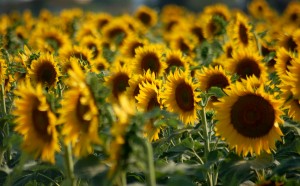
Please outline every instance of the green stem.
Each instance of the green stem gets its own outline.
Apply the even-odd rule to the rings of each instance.
[[[209,152],[210,152],[210,136],[209,127],[207,121],[205,107],[206,104],[203,104],[202,109],[200,111],[200,115],[202,120],[203,126],[204,135],[205,143],[205,154],[206,160],[207,160]],[[209,186],[213,186],[213,177],[212,172],[210,167],[209,170],[207,172],[207,176],[208,184]]]
[[[146,176],[147,185],[150,186],[156,186],[155,171],[153,157],[153,151],[151,143],[147,140],[146,139],[142,141],[144,141],[144,147],[146,151],[147,157],[146,162],[148,171],[147,172],[148,174]]]
[[[123,186],[126,186],[127,182],[126,175],[126,171],[123,171],[121,174],[121,182]]]
[[[74,174],[73,160],[72,153],[71,145],[69,144],[67,145],[65,145],[65,159],[67,166],[66,164],[67,168],[67,173],[69,178],[71,182],[71,186],[76,186],[76,180]]]
[[[6,105],[5,96],[5,91],[4,87],[5,89],[4,83],[1,83],[1,94],[2,108],[1,108],[5,116],[7,115]],[[6,150],[6,158],[8,162],[11,158],[11,149],[10,145],[9,145]],[[10,132],[9,124],[5,122],[5,128],[6,132],[5,136],[9,138]],[[0,164],[2,164],[3,159],[1,158]]]

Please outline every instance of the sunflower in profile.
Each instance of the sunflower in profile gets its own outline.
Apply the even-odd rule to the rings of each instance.
[[[139,85],[140,89],[139,93],[136,97],[137,103],[137,109],[142,112],[148,112],[155,108],[159,108],[162,106],[161,101],[159,95],[159,90],[156,85],[157,84],[146,82],[143,83]],[[146,137],[151,141],[159,139],[158,135],[160,131],[160,128],[156,127],[155,127],[154,123],[155,119],[151,118],[145,125],[144,131]]]
[[[146,83],[155,84],[158,89],[161,88],[162,82],[160,79],[157,79],[155,73],[150,71],[151,70],[146,70],[148,71],[143,74],[137,74],[132,76],[129,80],[129,85],[126,90],[126,95],[130,98],[135,98],[140,92],[140,85],[143,85],[141,84]]]
[[[142,47],[148,44],[148,41],[144,39],[140,39],[138,36],[131,34],[124,40],[124,43],[121,47],[121,53],[125,56],[130,58],[134,58],[136,54],[136,49],[140,47]]]
[[[119,99],[118,97],[122,94],[125,93],[126,89],[129,85],[129,79],[131,78],[131,74],[127,66],[119,66],[121,65],[117,66],[113,69],[111,69],[111,73],[109,76],[105,77],[105,81],[107,86],[110,87],[112,93],[110,98],[112,102],[113,102]]]
[[[166,70],[167,73],[169,73],[173,67],[178,68],[183,68],[185,70],[189,70],[189,61],[187,57],[183,55],[183,53],[179,50],[168,50],[166,53],[165,61],[168,66]]]
[[[16,125],[14,130],[19,133],[24,137],[22,148],[29,153],[34,155],[35,158],[41,158],[41,160],[50,162],[55,164],[55,153],[60,151],[60,148],[58,140],[58,133],[56,130],[56,116],[51,110],[46,100],[46,96],[43,94],[43,90],[41,84],[37,84],[34,88],[29,81],[24,82],[18,84],[18,88],[14,91],[15,95],[20,97],[15,99],[14,105],[16,105],[16,109],[12,112],[16,117],[15,121]]]
[[[192,78],[186,73],[181,70],[176,69],[174,73],[170,73],[167,77],[167,81],[164,86],[165,88],[161,94],[162,102],[168,111],[173,112],[178,114],[181,121],[185,124],[194,124],[198,119],[196,112],[199,106],[197,104],[200,100],[199,96],[201,94],[195,90],[199,86],[195,83],[193,83]]]
[[[262,56],[261,56],[255,51],[250,50],[246,49],[241,49],[234,52],[233,53],[233,58],[227,60],[225,66],[225,70],[227,70],[233,74],[236,73],[239,77],[239,79],[244,79],[249,76],[255,75],[258,78],[260,78],[266,81],[268,77],[267,73],[267,69],[262,62]]]
[[[274,149],[276,140],[281,140],[282,133],[278,124],[283,123],[280,117],[283,113],[280,109],[282,102],[281,100],[276,100],[273,95],[271,95],[265,92],[263,86],[257,89],[253,88],[250,86],[244,86],[239,82],[236,84],[232,84],[229,89],[224,90],[227,96],[222,97],[219,102],[214,103],[216,112],[215,119],[218,121],[215,127],[216,136],[219,136],[227,142],[231,148],[235,148],[236,152],[245,156],[249,153],[259,155],[263,150],[269,153]]]
[[[132,64],[132,71],[138,74],[142,74],[148,70],[155,73],[158,77],[159,76],[163,75],[164,71],[167,67],[167,66],[164,61],[163,63],[162,56],[162,52],[163,52],[160,47],[158,47],[155,45],[146,45],[148,46],[140,47],[135,50],[136,54],[135,58]]]
[[[300,68],[300,60],[299,58],[295,58],[295,60],[293,60],[291,64],[290,71],[286,72],[288,73],[288,79],[287,77],[288,82],[287,85],[288,83],[291,87],[291,89],[290,89],[292,93],[295,98],[300,99],[300,76],[299,72]]]
[[[57,82],[58,82],[58,77],[61,75],[56,61],[54,59],[53,55],[48,53],[47,54],[43,54],[43,52],[38,59],[32,61],[30,69],[28,69],[28,72],[29,76],[34,83],[40,83],[44,86],[51,87],[55,87]]]
[[[275,57],[276,64],[274,66],[276,72],[280,78],[282,80],[286,78],[287,78],[287,73],[292,64],[292,61],[297,58],[296,57],[295,54],[291,52],[286,50],[285,48],[281,47],[276,51],[276,59]]]
[[[216,21],[216,17],[212,15],[203,15],[202,17],[203,21],[204,29],[203,31],[205,39],[210,40],[216,38],[222,34],[222,24],[221,26],[220,22]]]
[[[146,27],[150,27],[154,26],[157,22],[157,12],[154,10],[146,6],[140,6],[136,11],[134,16]]]
[[[221,66],[217,66],[213,67],[212,66],[210,67],[203,67],[200,72],[198,72],[196,73],[196,77],[198,80],[199,84],[199,88],[203,91],[207,92],[211,87],[217,87],[223,89],[223,90],[228,87],[231,83],[230,77]],[[207,108],[209,109],[213,108],[213,103],[218,101],[217,97],[213,96],[212,96],[210,101],[208,103]]]
[[[239,48],[239,46],[243,47],[244,48],[250,48],[251,50],[255,50],[256,48],[255,36],[254,35],[251,30],[252,30],[252,26],[248,23],[250,22],[247,17],[239,13],[236,15],[235,24],[231,25],[233,26],[228,28],[231,29],[232,29],[230,36],[230,37],[235,45],[238,46],[235,48]]]
[[[92,144],[99,144],[100,140],[98,134],[98,110],[92,94],[88,86],[85,82],[85,75],[78,64],[74,62],[71,64],[73,68],[69,70],[69,78],[66,83],[71,87],[63,94],[63,98],[61,102],[61,109],[59,110],[60,116],[58,123],[64,125],[61,132],[64,138],[64,143],[67,144],[71,143],[74,150],[75,157],[82,157],[93,152]]]

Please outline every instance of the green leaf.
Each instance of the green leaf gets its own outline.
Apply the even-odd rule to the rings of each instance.
[[[225,96],[226,95],[223,90],[219,87],[213,87],[215,86],[212,87],[209,89],[208,94],[219,98]]]
[[[257,156],[254,160],[250,160],[249,162],[251,166],[251,168],[256,169],[256,170],[259,169],[264,169],[269,167],[272,166],[273,162],[274,162],[274,158],[272,154],[262,153],[261,155]]]
[[[221,151],[217,150],[212,150],[214,151],[210,151],[207,158],[207,162],[205,163],[207,167],[208,167],[217,162],[223,161],[223,153]]]
[[[185,176],[173,176],[175,177],[171,177],[167,184],[167,186],[195,186],[196,184],[192,182],[193,181]]]
[[[74,166],[74,172],[77,177],[84,179],[91,178],[98,174],[107,170],[107,168],[105,165],[101,165],[100,163],[100,159],[97,157],[93,155],[89,155],[86,157],[82,158],[78,160]]]
[[[288,174],[290,178],[294,177],[295,178],[300,179],[300,156],[298,157],[292,157],[289,159],[285,159],[279,166],[274,169],[273,174],[274,175],[286,175]]]

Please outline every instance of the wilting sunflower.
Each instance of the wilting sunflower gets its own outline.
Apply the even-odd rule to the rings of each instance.
[[[192,81],[192,78],[186,73],[181,70],[176,69],[174,73],[170,73],[167,77],[167,81],[165,84],[165,90],[161,94],[162,102],[166,107],[167,110],[178,114],[181,121],[185,124],[194,124],[198,119],[196,112],[199,107],[197,103],[201,100],[199,97],[200,93],[196,91],[198,85]]]
[[[42,53],[38,59],[32,61],[30,69],[28,71],[29,75],[31,79],[34,83],[40,83],[45,86],[50,87],[55,87],[55,86],[58,81],[58,77],[61,75],[59,70],[58,67],[57,63],[54,59],[53,55],[52,55],[48,53],[46,54]]]
[[[235,72],[239,77],[240,79],[244,79],[249,76],[255,75],[258,78],[260,78],[266,81],[268,77],[267,73],[267,69],[262,62],[262,56],[261,56],[255,51],[247,49],[241,49],[234,52],[233,53],[233,58],[227,60],[225,65],[225,69],[234,74]]]
[[[230,77],[221,66],[214,66],[216,67],[212,67],[206,68],[208,67],[203,67],[201,70],[201,72],[196,73],[196,78],[198,79],[199,83],[199,88],[203,91],[207,91],[212,87],[217,87],[223,89],[224,89],[230,85],[231,83]],[[217,97],[213,96],[212,96],[210,101],[208,103],[207,108],[209,109],[213,108],[213,104],[211,103],[219,101],[218,100]]]
[[[159,89],[158,89],[156,84],[147,82],[145,82],[139,85],[140,89],[140,93],[136,96],[136,100],[138,101],[137,105],[137,109],[142,112],[146,112],[150,111],[156,107],[159,108],[162,106],[161,101],[159,95]],[[160,138],[158,135],[160,131],[160,128],[155,126],[154,124],[155,118],[151,118],[145,125],[144,132],[145,136],[147,136],[150,141],[156,140]]]
[[[281,47],[276,51],[276,59],[275,57],[276,64],[274,66],[276,72],[280,78],[282,80],[287,77],[287,72],[288,72],[291,65],[292,65],[292,61],[296,58],[295,54],[286,50],[285,48]]]
[[[239,82],[235,84],[229,87],[231,88],[225,90],[227,96],[220,98],[220,102],[215,102],[215,111],[216,109],[215,119],[218,121],[215,127],[216,135],[219,136],[227,142],[231,148],[235,148],[236,152],[245,156],[249,153],[259,155],[263,150],[269,153],[276,148],[275,145],[276,140],[281,140],[282,133],[278,124],[283,123],[280,117],[283,113],[280,109],[282,102],[281,100],[277,100],[271,95],[265,92],[262,86],[257,89],[245,87]]]
[[[35,158],[40,158],[44,161],[48,161],[55,164],[55,153],[60,151],[60,147],[58,141],[58,134],[55,127],[56,125],[56,118],[55,114],[51,111],[49,106],[46,100],[46,96],[43,94],[43,90],[41,84],[39,84],[34,87],[27,81],[22,83],[18,84],[18,88],[15,92],[15,95],[20,97],[15,99],[14,105],[16,106],[15,111],[14,109],[13,114],[17,117],[15,121],[16,125],[14,129],[17,132],[23,135],[24,138],[22,146],[24,150],[32,154],[34,154]]]
[[[149,27],[154,26],[156,24],[157,20],[157,12],[154,10],[146,6],[141,6],[136,10],[135,15],[135,16],[144,26]]]
[[[167,66],[166,66],[165,62],[162,61],[162,52],[161,48],[156,46],[157,45],[147,45],[149,46],[140,47],[135,50],[136,54],[135,58],[132,64],[132,71],[138,74],[142,74],[148,70],[155,73],[158,77],[159,76],[163,75],[164,71],[165,70]]]
[[[189,66],[188,59],[185,55],[184,57],[183,53],[179,50],[168,50],[166,53],[165,61],[168,66],[166,70],[168,74],[168,72],[170,72],[173,67],[178,68],[183,68],[183,70],[189,70]]]
[[[100,140],[98,134],[98,110],[95,103],[93,96],[88,86],[85,82],[84,77],[84,73],[81,69],[78,64],[72,62],[72,69],[69,70],[69,78],[66,83],[71,87],[64,94],[62,99],[60,112],[59,124],[64,124],[61,132],[64,137],[64,143],[67,144],[71,143],[74,150],[75,156],[79,157],[87,155],[93,151],[92,144],[99,144]]]
[[[228,28],[233,30],[228,33],[230,33],[230,37],[235,45],[233,46],[237,46],[234,48],[241,48],[239,47],[245,48],[249,48],[252,50],[253,50],[257,49],[255,39],[255,37],[251,30],[252,28],[252,26],[248,23],[250,22],[248,18],[247,17],[243,15],[238,13],[236,16],[235,24],[231,25],[233,26]]]
[[[121,65],[117,66],[113,69],[111,69],[111,73],[109,76],[105,77],[106,85],[110,88],[112,92],[111,97],[110,96],[112,102],[117,101],[119,96],[126,91],[126,89],[129,85],[129,79],[131,78],[131,74],[128,69],[127,66],[119,66]]]

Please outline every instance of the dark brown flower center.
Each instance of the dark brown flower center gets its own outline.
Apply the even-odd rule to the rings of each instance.
[[[196,36],[198,39],[199,43],[203,42],[205,38],[204,39],[203,30],[201,27],[193,27],[191,31],[195,36],[196,34]]]
[[[171,68],[175,66],[176,67],[182,67],[184,66],[183,63],[179,58],[176,57],[172,57],[166,60],[167,65],[168,63],[168,68],[166,70],[168,73],[171,69]]]
[[[127,74],[123,73],[120,73],[116,76],[115,76],[112,82],[113,83],[112,92],[114,97],[117,98],[118,98],[119,94],[120,94],[126,90],[126,87],[130,86],[129,85],[128,80],[129,82],[129,76]]]
[[[193,90],[191,86],[185,82],[182,82],[176,87],[175,92],[175,99],[177,104],[180,109],[186,111],[190,111],[194,109],[194,94]]]
[[[80,102],[81,96],[81,94],[78,98],[76,108],[76,114],[77,118],[81,125],[80,125],[83,132],[88,133],[90,123],[91,122],[86,120],[85,121],[84,116],[90,109],[89,105],[84,105]]]
[[[122,28],[116,27],[118,28],[115,28],[111,29],[108,35],[108,36],[110,39],[111,40],[116,40],[118,36],[122,36],[122,34],[125,38],[127,34],[126,33]]]
[[[259,77],[260,79],[261,71],[259,67],[259,66],[255,60],[250,58],[243,58],[238,64],[236,68],[236,72],[240,77],[241,78],[246,79],[247,76],[255,75],[258,79]]]
[[[88,49],[90,49],[93,53],[93,58],[96,58],[100,53],[99,49],[97,48],[96,44],[92,43],[90,43],[87,45]]]
[[[231,122],[233,126],[238,132],[240,134],[246,137],[253,138],[257,138],[262,137],[268,134],[272,128],[274,124],[275,120],[275,113],[274,109],[270,103],[262,97],[254,94],[248,94],[238,98],[236,102],[234,103],[230,112],[230,116]]]
[[[147,111],[151,111],[153,108],[158,107],[160,106],[159,102],[157,100],[157,94],[156,94],[152,96],[149,100],[147,107]]]
[[[211,76],[211,78],[210,76],[208,81],[207,84],[207,90],[212,87],[214,86],[215,87],[224,88],[228,86],[229,84],[228,79],[222,74],[215,74]]]
[[[186,44],[183,38],[181,38],[178,40],[178,44],[179,48],[183,53],[188,54],[190,50],[190,48],[187,43]]]
[[[239,26],[239,30],[238,32],[240,41],[244,44],[242,45],[246,45],[247,46],[249,41],[248,40],[248,30],[245,25],[240,23]]]
[[[155,73],[158,74],[161,67],[160,63],[159,58],[155,53],[148,53],[144,56],[143,57],[141,61],[141,66],[142,70],[146,71],[145,72],[149,69],[150,69],[150,71]]]
[[[286,41],[285,48],[288,50],[295,51],[297,47],[297,44],[292,37],[291,35],[290,37],[288,37]]]
[[[63,44],[61,40],[58,38],[54,36],[51,35],[46,37],[46,41],[55,49],[61,48]]]
[[[40,111],[38,108],[40,104],[39,100],[36,98],[34,102],[32,113],[32,118],[33,126],[38,135],[42,140],[46,142],[50,142],[52,138],[52,136],[48,131],[48,127],[50,124],[50,123],[48,115],[48,111]]]
[[[148,13],[144,12],[141,12],[138,16],[138,18],[144,25],[149,26],[151,22],[151,17]]]
[[[57,73],[55,67],[49,62],[48,61],[44,61],[39,67],[36,71],[37,82],[38,82],[49,85],[49,86],[54,85],[55,81],[56,83]]]
[[[298,18],[298,14],[296,13],[292,13],[290,16],[290,20],[293,22],[295,22]]]
[[[136,49],[139,47],[143,47],[144,45],[145,44],[138,42],[136,42],[132,44],[130,49],[130,53],[131,57],[134,57],[136,53],[135,50]]]
[[[228,58],[232,58],[232,54],[233,50],[232,46],[229,46],[226,51],[226,57]]]

